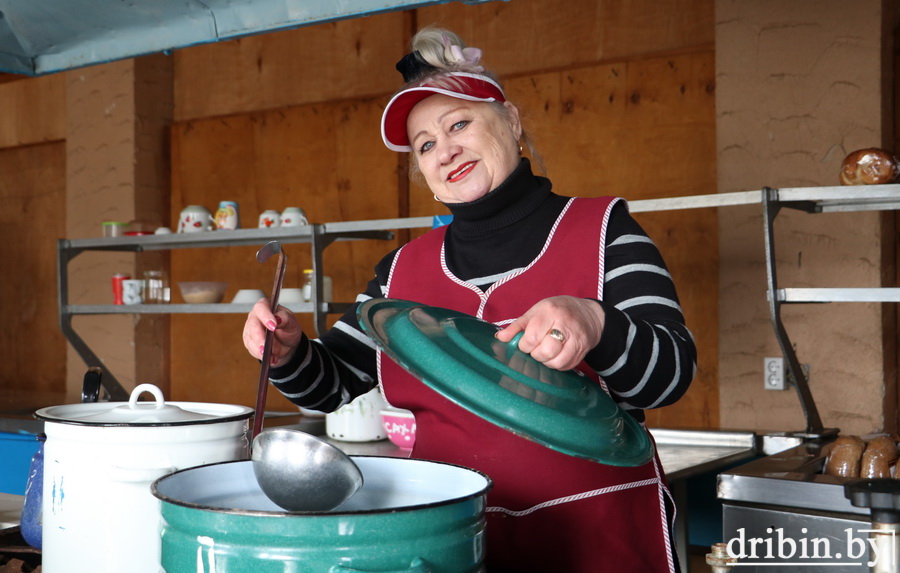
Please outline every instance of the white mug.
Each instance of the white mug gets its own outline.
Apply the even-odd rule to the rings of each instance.
[[[307,225],[308,224],[308,220],[303,209],[296,207],[288,207],[281,213],[281,226],[286,227],[291,227]]]
[[[127,305],[134,304],[141,304],[143,301],[143,292],[144,280],[127,279],[122,281],[122,297],[123,303]]]
[[[274,210],[265,210],[260,214],[258,228],[270,228],[279,227],[281,224],[281,218],[279,213]]]
[[[326,434],[333,439],[351,442],[362,442],[382,440],[386,438],[386,433],[381,420],[381,410],[387,406],[377,386],[369,392],[358,397],[350,403],[325,416]]]
[[[208,231],[212,230],[214,225],[214,220],[213,216],[209,210],[202,206],[196,205],[189,205],[182,210],[180,214],[178,229],[178,233],[190,233]]]

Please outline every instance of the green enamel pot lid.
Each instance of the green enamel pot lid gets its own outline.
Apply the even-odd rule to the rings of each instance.
[[[633,466],[644,464],[652,458],[653,448],[648,434],[636,420],[622,410],[597,383],[576,371],[560,371],[549,368],[518,349],[519,335],[508,343],[499,342],[494,336],[499,328],[493,324],[459,312],[395,299],[371,299],[358,306],[358,317],[363,329],[385,353],[410,373],[453,402],[498,426],[560,452],[610,465]]]

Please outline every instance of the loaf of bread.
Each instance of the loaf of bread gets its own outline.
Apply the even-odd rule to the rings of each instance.
[[[861,460],[866,444],[859,436],[841,436],[833,443],[825,465],[825,474],[840,477],[859,477]]]
[[[897,456],[897,444],[891,437],[885,436],[880,436],[870,440],[867,444],[860,463],[860,477],[869,479],[876,478],[888,478],[892,477],[892,467],[896,464]]]
[[[900,178],[900,165],[892,153],[882,149],[874,148],[867,148],[852,152],[846,156],[842,163],[840,174],[840,184],[845,185],[869,185],[890,183]]]

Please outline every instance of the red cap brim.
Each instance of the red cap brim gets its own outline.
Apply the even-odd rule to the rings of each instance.
[[[444,74],[454,80],[440,87],[428,84],[409,88],[397,93],[386,106],[382,118],[381,128],[383,141],[389,149],[400,152],[412,151],[407,133],[407,117],[416,104],[433,95],[440,94],[463,100],[481,102],[505,102],[505,96],[498,83],[485,76],[460,72]]]

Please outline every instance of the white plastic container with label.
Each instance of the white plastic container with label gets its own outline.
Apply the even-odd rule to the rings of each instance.
[[[348,404],[325,416],[326,432],[328,436],[337,440],[352,442],[359,442],[376,441],[386,439],[387,435],[382,423],[380,411],[387,405],[377,387],[369,392],[358,397]]]

